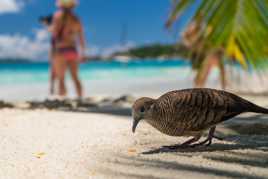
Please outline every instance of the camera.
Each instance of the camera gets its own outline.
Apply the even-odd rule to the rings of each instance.
[[[43,24],[48,26],[52,24],[53,19],[53,15],[49,15],[47,16],[43,16],[39,17],[39,22]]]

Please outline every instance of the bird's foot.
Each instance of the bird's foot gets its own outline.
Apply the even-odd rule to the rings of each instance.
[[[214,135],[216,127],[212,127],[209,132],[208,137],[203,141],[199,143],[191,145],[191,147],[204,146],[202,145],[209,146],[212,144],[212,141],[214,138],[218,140],[223,140],[223,138],[219,137],[215,135]]]
[[[189,140],[188,140],[181,144],[179,144],[168,146],[163,146],[163,148],[170,149],[170,150],[183,149],[191,147],[191,144],[199,140],[201,136],[199,135],[198,135],[194,137]]]
[[[191,147],[205,146],[210,146],[212,143],[212,139],[214,139],[210,137],[201,142],[196,144],[191,145]]]
[[[171,150],[175,150],[188,148],[192,148],[200,146],[210,146],[212,143],[212,141],[214,138],[218,140],[225,140],[222,138],[214,135],[214,131],[213,133],[210,133],[208,137],[203,141],[199,143],[193,144],[194,142],[198,141],[199,138],[200,140],[200,136],[197,136],[181,144],[179,144],[168,146],[162,146],[163,149]]]
[[[204,146],[210,146],[212,143],[213,139],[222,140],[220,141],[225,140],[223,138],[213,135],[209,136],[208,135],[207,139],[206,139],[203,141],[199,143],[191,145],[191,147]]]

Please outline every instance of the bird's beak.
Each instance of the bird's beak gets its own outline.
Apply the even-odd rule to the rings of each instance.
[[[141,119],[139,118],[134,118],[132,128],[132,132],[135,133],[136,128]]]

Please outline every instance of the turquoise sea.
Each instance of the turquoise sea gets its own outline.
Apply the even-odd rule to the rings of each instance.
[[[81,65],[80,70],[80,76],[84,85],[85,96],[120,96],[125,94],[129,94],[137,96],[158,96],[165,92],[172,90],[192,87],[193,76],[194,72],[191,70],[190,65],[187,61],[178,59],[176,60],[164,60],[149,59],[145,60],[131,60],[127,62],[122,62],[114,60],[104,61],[92,61]],[[22,100],[43,99],[49,96],[49,63],[0,63],[0,100]],[[70,97],[75,97],[75,93],[73,85],[69,76],[67,80],[68,93]]]
[[[163,61],[155,60],[134,60],[127,62],[121,62],[112,60],[107,62],[99,61],[94,61],[83,64],[81,64],[80,69],[80,75],[83,80],[106,80],[110,79],[117,80],[137,78],[154,78],[160,76],[173,76],[172,72],[176,73],[181,68],[189,66],[188,62],[181,60],[167,60]],[[22,84],[43,83],[47,83],[49,79],[49,64],[44,62],[45,63],[0,63],[0,76],[1,74],[0,83],[1,85],[14,84]]]

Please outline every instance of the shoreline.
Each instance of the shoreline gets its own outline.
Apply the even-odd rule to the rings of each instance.
[[[157,63],[155,62],[137,62],[128,64],[113,62],[108,64],[101,64],[97,63],[82,65],[80,73],[81,80],[84,88],[85,96],[99,96],[116,98],[126,94],[137,96],[157,97],[168,91],[180,89],[192,88],[194,84],[192,84],[195,74],[191,69],[189,65],[184,65],[180,62],[175,62],[167,61],[164,66],[162,62]],[[22,67],[19,65],[11,66],[1,67],[2,73],[0,95],[0,100],[10,101],[43,100],[47,98],[49,87],[49,80],[48,65],[26,66]],[[267,84],[263,82],[266,79],[267,73],[263,72],[261,76],[257,73],[251,72],[245,72],[241,70],[236,70],[240,68],[227,66],[228,89],[231,91],[237,92],[244,95],[248,95],[248,93],[255,94],[267,95]],[[219,88],[220,86],[218,78],[218,70],[214,68],[207,82],[206,86],[212,88]],[[71,98],[75,96],[75,91],[69,76],[67,78],[67,84],[68,94]]]
[[[55,96],[44,97],[43,99],[16,100],[0,99],[0,109],[7,108],[27,109],[46,108],[50,109],[53,108],[53,103],[55,108],[66,107],[74,108],[79,107],[90,107],[105,106],[109,105],[112,106],[114,105],[118,107],[125,107],[123,106],[131,107],[135,100],[141,97],[148,97],[157,98],[164,94],[160,92],[166,90],[162,90],[157,92],[147,93],[148,92],[139,93],[141,92],[136,93],[120,95],[97,95],[85,97],[81,100],[74,98],[62,98]],[[268,92],[259,93],[255,92],[240,91],[232,90],[226,90],[244,98],[256,104],[268,106]]]

